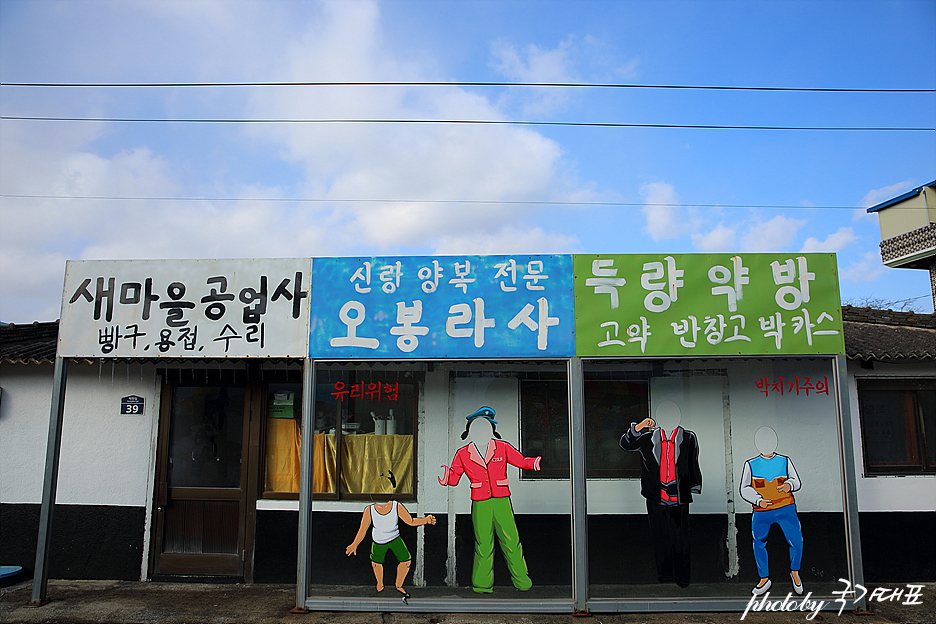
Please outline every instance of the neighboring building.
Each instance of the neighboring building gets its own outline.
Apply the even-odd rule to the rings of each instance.
[[[894,268],[907,268],[929,270],[934,306],[936,306],[936,180],[872,207],[867,210],[878,215],[882,241],[880,245],[882,259],[885,265]]]
[[[936,476],[932,430],[936,359],[932,316],[842,308],[850,411],[855,453],[843,463],[838,451],[836,378],[838,350],[747,356],[642,356],[649,327],[608,325],[594,340],[614,342],[633,358],[585,358],[577,372],[566,356],[465,359],[318,359],[312,383],[302,354],[284,349],[282,357],[160,357],[157,346],[132,357],[70,357],[49,573],[52,578],[177,579],[222,576],[253,582],[295,582],[300,531],[300,415],[304,391],[312,384],[311,560],[308,595],[355,600],[376,599],[366,553],[344,556],[368,502],[390,498],[402,501],[414,516],[436,515],[437,525],[400,530],[413,555],[414,598],[461,595],[472,582],[472,491],[466,475],[455,489],[436,482],[464,442],[465,417],[484,404],[496,409],[497,432],[526,455],[543,457],[538,470],[510,471],[510,502],[534,585],[530,593],[509,593],[511,576],[496,556],[494,598],[535,599],[553,611],[572,603],[577,548],[587,544],[590,609],[645,608],[646,600],[706,599],[706,609],[746,602],[757,576],[751,549],[752,509],[737,495],[746,460],[756,457],[755,431],[772,426],[779,437],[778,453],[789,455],[804,486],[794,494],[806,545],[802,573],[808,591],[829,593],[850,571],[847,508],[855,486],[845,481],[842,465],[854,462],[866,579],[900,581],[936,579],[936,546],[927,532],[909,549],[895,549],[893,540],[936,522]],[[0,327],[0,561],[33,571],[48,432],[58,323]],[[682,409],[682,428],[696,432],[704,488],[692,498],[692,589],[657,584],[653,540],[647,536],[647,506],[641,495],[641,457],[617,446],[623,430],[674,402]],[[783,320],[779,311],[758,325],[772,347],[785,339],[818,342],[843,338],[819,312],[838,318],[837,292],[824,308],[817,280],[809,315]],[[150,295],[148,279],[127,277],[111,283],[73,281],[71,300],[104,316],[108,304],[129,310]],[[361,294],[342,306],[343,297],[329,299],[344,323],[312,338],[333,345],[370,340],[352,306],[373,303]],[[658,335],[674,332],[678,349],[714,345],[739,328],[685,322],[654,325]],[[162,341],[162,331],[122,324],[78,333],[98,352],[109,353],[146,332]],[[726,306],[734,292],[723,274],[740,276],[763,259],[726,257],[702,286]],[[536,347],[536,327],[548,328],[562,312],[551,298],[548,307],[519,306],[512,328]],[[470,330],[483,331],[498,307],[480,308],[449,306],[451,333],[471,344]],[[407,332],[391,331],[393,344],[404,350],[432,338],[408,301],[394,316]],[[605,260],[586,259],[595,281],[591,300],[610,305],[623,282]],[[787,546],[780,538],[769,543],[775,587],[789,583]],[[277,302],[279,276],[241,293],[245,324],[257,294]],[[577,442],[568,417],[578,399],[569,391],[580,374],[585,428]],[[194,297],[170,278],[159,309],[173,310]],[[801,282],[781,287],[787,311],[798,305]],[[200,300],[210,308],[229,286],[210,276],[211,293]],[[217,338],[252,335],[238,326],[240,308]],[[669,302],[663,289],[649,288],[639,306]],[[275,321],[271,311],[253,338],[270,342]],[[543,281],[549,271],[548,259],[530,261],[530,276]],[[587,523],[574,524],[574,503],[587,500]],[[285,316],[299,298],[298,278],[292,296],[276,303]],[[586,450],[580,469],[570,451],[577,443]],[[361,292],[354,278],[330,281]],[[699,259],[679,256],[690,283],[689,264]],[[891,431],[914,433],[898,445]],[[570,484],[586,477],[587,488],[573,492]],[[803,258],[799,280],[811,279]],[[168,263],[153,270],[178,270]]]
[[[933,581],[936,577],[936,478],[936,316],[844,306],[843,313],[851,406],[853,436],[856,441],[856,467],[865,578],[874,582]],[[913,548],[907,548],[907,535],[913,535]]]

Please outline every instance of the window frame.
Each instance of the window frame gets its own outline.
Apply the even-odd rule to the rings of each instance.
[[[360,371],[358,367],[340,366],[326,366],[316,370],[315,386],[328,385],[341,376],[348,387],[360,381],[391,381],[413,385],[414,407],[411,425],[413,437],[412,493],[379,494],[389,500],[414,501],[418,490],[417,458],[419,410],[423,401],[424,381],[424,372],[402,367],[393,369]],[[301,379],[291,379],[287,381],[273,380],[263,384],[262,391],[264,399],[262,403],[262,436],[260,442],[261,455],[259,480],[260,486],[259,498],[269,500],[299,500],[299,492],[271,491],[266,489],[266,478],[267,458],[266,447],[270,386],[295,385],[295,398],[297,405],[294,418],[301,423],[301,398],[303,390]],[[341,427],[335,426],[335,474],[331,492],[311,492],[312,500],[343,501],[371,501],[378,493],[353,493],[343,492],[341,487],[342,439]],[[341,404],[341,416],[348,413],[354,400],[349,395]],[[314,399],[313,410],[319,401]],[[312,390],[314,397],[317,393],[317,388]]]
[[[588,390],[589,384],[608,382],[618,382],[647,385],[647,392],[645,404],[646,413],[633,422],[638,422],[649,416],[649,381],[650,377],[649,373],[593,371],[586,374],[584,379],[585,389],[585,424],[586,448],[590,440],[589,429]],[[621,459],[626,465],[616,468],[598,468],[590,465],[586,457],[586,479],[591,481],[634,480],[642,478],[639,456],[621,451]],[[549,382],[565,381],[565,391],[562,397],[565,401],[566,427],[568,427],[568,380],[564,375],[552,377],[532,375],[527,377],[521,373],[516,376],[518,380],[518,397],[520,417],[520,450],[524,453],[533,452],[527,447],[529,434],[524,435],[524,383]],[[556,470],[546,473],[521,470],[521,480],[561,481],[570,479],[569,465],[565,463],[565,470]],[[625,433],[626,428],[622,428],[616,433],[615,442]]]
[[[936,444],[936,431],[927,432],[925,424],[924,404],[919,393],[927,391],[935,392],[932,388],[936,387],[936,377],[899,377],[864,376],[856,378],[856,396],[858,405],[863,469],[865,477],[931,475],[936,474],[936,462],[928,462],[927,451]],[[901,393],[912,398],[912,410],[903,412],[905,421],[912,419],[910,424],[913,440],[905,440],[905,445],[909,458],[908,462],[873,463],[868,442],[869,415],[865,405],[865,397],[867,392],[884,392]]]

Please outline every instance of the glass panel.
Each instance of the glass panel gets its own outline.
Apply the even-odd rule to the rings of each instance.
[[[338,423],[361,423],[359,430],[323,434],[338,439],[341,500],[313,500],[312,534],[329,538],[312,540],[312,557],[316,564],[311,572],[309,596],[343,599],[401,600],[397,585],[412,596],[409,605],[423,599],[524,599],[528,600],[571,599],[571,495],[569,479],[540,479],[544,467],[555,462],[569,469],[568,414],[562,426],[549,426],[558,413],[546,419],[545,434],[521,430],[521,415],[536,412],[521,392],[521,381],[545,381],[559,388],[558,394],[568,396],[564,363],[552,366],[544,379],[522,371],[527,364],[434,364],[409,377],[410,363],[395,371],[392,365],[373,365],[374,370],[328,365],[329,405],[341,404]],[[408,458],[400,470],[390,466],[397,483],[395,490],[379,468],[361,477],[366,496],[350,494],[352,465],[364,470],[395,454]],[[353,385],[377,381],[379,372],[382,383],[398,382],[399,397],[394,401],[363,398]],[[377,433],[378,421],[393,408],[396,432]],[[548,444],[564,449],[564,455],[547,455]],[[487,405],[492,413],[466,418]],[[412,497],[398,496],[401,490],[412,492]]]
[[[640,458],[634,453],[622,453],[619,444],[622,423],[628,424],[638,422],[646,417],[649,411],[648,381],[625,381],[597,376],[586,379],[584,388],[587,471],[587,478],[611,478],[638,477],[640,473]]]
[[[454,578],[454,590],[460,597],[537,600],[571,598],[571,485],[568,477],[569,463],[568,388],[565,370],[515,371],[508,363],[460,373],[453,381],[448,436],[448,458],[427,465],[444,464],[438,475],[447,485],[444,489],[446,507],[454,510]]]
[[[925,448],[926,468],[930,471],[936,470],[936,390],[920,390],[919,394],[921,411],[923,424],[923,439]]]
[[[171,414],[168,483],[169,487],[191,487],[240,488],[245,388],[231,387],[194,387],[178,386],[173,389]]]
[[[860,394],[861,399],[860,416],[862,424],[866,468],[873,473],[878,468],[919,466],[919,460],[917,451],[914,391],[905,389],[863,389]]]
[[[932,472],[936,466],[936,391],[932,390],[933,381],[928,379],[890,379],[872,378],[858,381],[858,389],[865,470],[868,474],[917,474],[921,472]]]
[[[648,599],[722,598],[746,603],[763,578],[771,580],[771,595],[782,597],[799,589],[824,597],[842,588],[835,579],[848,576],[835,398],[829,383],[833,378],[831,359],[800,359],[585,362],[587,422],[594,422],[596,406],[604,405],[604,419],[618,422],[605,430],[619,452],[639,461],[637,476],[587,482],[590,593],[593,598],[644,601]],[[586,458],[589,469],[601,460],[601,454],[590,450]],[[605,457],[613,453],[609,443]]]
[[[585,400],[586,408],[585,431],[588,478],[616,478],[640,475],[640,458],[621,453],[618,444],[620,421],[627,417],[635,421],[645,417],[648,407],[647,381],[625,381],[599,377],[585,380]],[[523,478],[555,479],[570,479],[568,438],[569,418],[567,381],[563,380],[524,379],[520,377],[522,433],[522,449],[537,449],[545,459],[540,473],[522,472]]]
[[[418,383],[411,379],[395,375],[381,375],[376,377],[355,371],[349,374],[346,382],[336,382],[331,393],[335,401],[346,404],[342,414],[340,446],[341,450],[340,475],[341,491],[345,494],[413,494],[414,436],[417,409]]]
[[[272,383],[267,386],[266,401],[265,460],[264,490],[268,492],[299,492],[301,431],[302,385],[298,383]]]
[[[415,434],[420,383],[411,371],[359,371],[334,368],[317,370],[314,430],[313,469],[313,493],[330,494],[340,497],[384,494],[412,496],[414,492]],[[336,488],[340,481],[340,493]]]
[[[335,494],[337,490],[337,458],[336,431],[337,423],[341,422],[346,408],[346,402],[336,401],[332,393],[336,382],[344,383],[344,376],[341,372],[321,371],[316,376],[314,436],[312,491],[317,494]]]
[[[569,429],[568,390],[565,380],[520,379],[520,407],[522,448],[525,452],[535,450],[543,457],[541,470],[537,473],[530,471],[523,471],[524,478],[552,479],[550,478],[569,480],[569,458],[568,433]]]

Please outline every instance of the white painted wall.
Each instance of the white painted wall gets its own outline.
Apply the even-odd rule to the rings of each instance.
[[[835,405],[835,390],[831,359],[791,359],[751,360],[731,364],[730,389],[732,424],[732,453],[734,462],[736,510],[741,513],[752,513],[752,507],[740,498],[739,485],[744,462],[758,455],[754,442],[754,433],[762,426],[771,426],[778,434],[777,453],[788,456],[794,465],[803,485],[794,495],[798,512],[839,512],[843,511],[842,482]],[[771,390],[766,397],[755,384],[764,377],[771,381],[793,381],[797,375],[800,379],[808,376],[813,384],[825,378],[829,385],[828,394],[786,392],[782,395]]]
[[[146,507],[150,494],[148,487],[153,429],[156,419],[156,380],[153,366],[136,364],[72,364],[68,368],[57,498],[59,504],[107,505]],[[51,403],[52,365],[3,365],[0,369],[0,385],[3,389],[0,412],[0,503],[40,503],[41,499]],[[131,394],[145,397],[145,413],[138,415],[120,415],[120,398]]]
[[[918,377],[932,379],[936,385],[936,362],[930,362],[906,364],[884,364],[876,361],[873,369],[862,369],[857,362],[849,362],[847,367],[850,402],[851,426],[854,446],[859,511],[936,511],[936,475],[904,476],[868,476],[864,474],[864,465],[857,390],[857,379],[872,377]]]
[[[58,503],[145,506],[149,503],[152,448],[157,405],[155,371],[151,365],[70,364],[58,492]],[[758,426],[769,425],[779,433],[779,452],[791,456],[804,484],[796,499],[799,511],[842,511],[833,395],[764,395],[754,385],[759,378],[831,377],[831,366],[824,360],[786,359],[782,360],[749,360],[729,364],[730,401],[734,482],[739,479],[744,460],[754,456],[753,436]],[[471,504],[466,481],[455,488],[440,487],[435,479],[460,446],[465,415],[486,404],[496,408],[502,438],[520,446],[517,380],[506,378],[459,378],[450,392],[448,366],[438,365],[426,375],[421,411],[418,513],[446,513],[450,495],[457,513],[469,513]],[[39,503],[41,494],[51,398],[52,365],[0,365],[0,503]],[[723,426],[720,377],[692,376],[665,391],[659,385],[653,394],[653,402],[669,397],[684,402],[683,426],[696,432],[700,442],[704,492],[693,504],[693,513],[724,513],[726,505]],[[871,371],[849,362],[850,424],[855,444],[860,511],[936,511],[936,476],[870,477],[864,475],[855,378],[870,376],[936,376],[936,364],[890,365],[878,364]],[[569,513],[571,496],[569,481],[519,479],[518,470],[512,467],[509,475],[516,513]],[[588,481],[588,513],[643,513],[638,479]],[[146,398],[146,412],[138,416],[119,415],[120,397],[135,393]],[[356,511],[362,503],[315,501],[315,510]],[[297,502],[259,501],[260,509],[298,509]],[[744,501],[737,503],[738,512],[746,512]]]
[[[0,503],[38,503],[41,499],[46,444],[50,411],[53,368],[50,364],[13,365],[0,363],[0,386],[2,393],[0,400]]]

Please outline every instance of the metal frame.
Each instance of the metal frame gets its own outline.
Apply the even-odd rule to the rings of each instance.
[[[842,481],[844,510],[846,517],[845,527],[846,533],[846,549],[849,556],[849,572],[853,585],[864,585],[864,580],[859,521],[859,513],[854,445],[851,423],[851,407],[847,373],[847,361],[845,355],[836,355],[833,361],[836,385],[836,408],[839,433],[839,449],[843,472]],[[863,610],[867,609],[866,599],[863,595],[859,600],[857,606]]]
[[[312,458],[314,445],[306,443],[300,446],[300,480],[297,571],[296,612],[302,612],[307,609],[306,602],[311,567],[312,537],[311,524],[312,500],[311,495],[313,472],[313,462]],[[303,396],[301,420],[301,439],[308,441],[313,440],[314,407],[316,387],[315,360],[306,358],[303,364]]]
[[[55,362],[49,428],[39,526],[32,594],[32,599],[29,605],[37,606],[47,603],[48,566],[51,537],[51,527],[56,496],[61,444],[61,437],[67,381],[67,362],[65,358],[57,357]]]
[[[568,360],[568,380],[570,423],[570,449],[571,461],[570,472],[572,496],[572,564],[573,584],[572,589],[576,612],[587,612],[588,608],[587,495],[587,483],[585,443],[584,404],[584,376],[581,358],[575,357]]]
[[[743,599],[732,600],[699,598],[674,599],[590,599],[588,595],[587,527],[584,421],[584,379],[582,359],[576,357],[567,359],[570,419],[570,446],[572,501],[573,578],[571,599],[527,600],[439,600],[427,599],[408,604],[382,599],[351,599],[308,596],[312,552],[311,496],[313,444],[302,444],[301,455],[296,605],[296,612],[316,609],[327,610],[429,612],[445,611],[523,613],[549,613],[703,611],[726,611],[743,610],[748,603]],[[67,359],[56,357],[42,501],[31,606],[47,603],[48,563],[51,540],[51,526],[57,487],[67,375]],[[845,356],[829,357],[836,386],[836,415],[838,429],[849,572],[853,585],[864,585],[861,554],[854,449],[850,419],[850,402]],[[315,360],[305,359],[303,369],[302,436],[311,440],[315,391]],[[867,602],[862,598],[856,605],[864,609]]]
[[[566,358],[569,394],[570,428],[570,476],[572,495],[572,598],[539,600],[519,599],[421,599],[408,605],[396,600],[307,596],[311,553],[311,499],[308,495],[311,484],[311,445],[303,445],[302,454],[299,541],[299,572],[297,582],[297,611],[325,610],[342,611],[506,613],[571,613],[575,614],[627,612],[743,612],[751,598],[652,598],[622,599],[589,597],[587,547],[587,507],[584,412],[584,378],[582,358]],[[828,361],[831,365],[835,387],[836,422],[839,434],[840,467],[842,474],[844,524],[849,573],[853,584],[862,585],[864,581],[860,548],[854,448],[849,418],[850,408],[845,355],[832,356],[806,356]],[[303,402],[303,438],[311,424],[311,407]],[[311,383],[314,391],[314,360],[307,360],[306,383]],[[831,597],[817,596],[816,600],[826,599],[825,610],[836,610],[839,605]],[[862,599],[855,604],[863,610],[867,603]],[[667,358],[613,358],[619,359],[674,359]],[[304,391],[306,401],[314,395]]]

